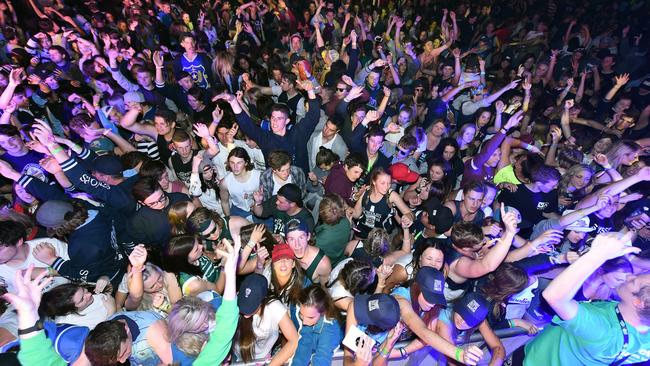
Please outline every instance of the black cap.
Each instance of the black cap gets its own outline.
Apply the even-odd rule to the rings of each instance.
[[[123,166],[120,160],[116,157],[112,155],[103,155],[95,158],[92,165],[92,171],[93,171],[112,176],[121,175],[123,171]]]
[[[436,198],[432,197],[424,203],[423,207],[424,206],[428,215],[429,224],[434,225],[436,229],[435,232],[440,235],[446,232],[453,226],[454,220],[454,216],[452,212],[449,208],[445,206]]]
[[[283,197],[287,200],[291,202],[296,203],[299,207],[303,207],[302,197],[302,193],[298,185],[292,183],[288,183],[283,186],[278,190],[277,195]]]

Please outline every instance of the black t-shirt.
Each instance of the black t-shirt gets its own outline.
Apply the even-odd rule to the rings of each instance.
[[[590,227],[596,229],[590,233],[593,236],[603,233],[611,232],[616,230],[615,227],[614,222],[612,218],[601,218],[595,213],[591,213],[588,217],[590,221]]]
[[[25,155],[21,156],[13,156],[7,153],[3,154],[0,158],[4,160],[10,164],[13,169],[20,173],[35,176],[41,176],[39,175],[49,176],[49,173],[43,169],[40,165],[40,160],[46,157],[41,153],[31,150],[29,150]]]
[[[519,184],[516,192],[511,192],[507,190],[502,190],[499,194],[498,201],[503,203],[507,206],[511,206],[519,210],[522,216],[522,221],[519,226],[523,236],[530,232],[533,226],[540,221],[545,219],[542,213],[548,213],[557,212],[558,206],[558,197],[556,189],[548,193],[538,192],[533,192],[524,184]]]

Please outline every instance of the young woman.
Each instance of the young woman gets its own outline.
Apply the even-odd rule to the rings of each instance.
[[[446,271],[444,261],[446,244],[442,240],[436,239],[429,239],[417,247],[414,253],[409,253],[400,257],[395,263],[392,272],[386,281],[386,285],[383,289],[384,293],[390,293],[396,286],[400,286],[408,281],[412,280],[415,276],[420,268],[427,266],[435,269],[444,273]]]
[[[624,258],[617,258],[605,262],[601,267],[584,282],[580,290],[576,296],[577,299],[589,301],[592,300],[618,300],[618,296],[616,292],[617,287],[626,281],[626,277],[634,273],[631,263]]]
[[[473,144],[476,134],[476,125],[469,123],[462,126],[457,134],[456,138],[456,142],[459,147],[459,155],[462,160],[466,160],[472,157],[472,156],[476,151],[475,147]]]
[[[630,140],[621,140],[614,143],[610,149],[605,153],[609,166],[603,167],[604,170],[598,171],[595,175],[595,183],[607,183],[613,181],[608,171],[611,170],[616,170],[620,175],[622,166],[629,166],[638,160],[638,157],[642,147],[635,142]]]
[[[434,157],[437,159],[441,159],[444,164],[444,170],[452,187],[456,186],[457,178],[463,173],[464,165],[459,153],[459,146],[455,139],[451,138],[443,138],[434,152]]]
[[[139,175],[143,177],[154,177],[159,183],[164,192],[171,193],[175,192],[189,194],[189,191],[182,181],[170,181],[168,168],[166,166],[161,160],[149,160],[142,164],[142,167],[140,168]]]
[[[221,218],[218,214],[203,207],[200,207],[195,209],[187,219],[187,228],[189,232],[201,238],[206,250],[210,251],[214,250],[214,245],[224,239],[232,240],[236,242],[241,241],[239,236],[241,227],[251,224],[248,220],[238,216],[228,216]]]
[[[279,301],[268,295],[268,282],[264,276],[256,273],[247,276],[241,283],[238,295],[238,304],[240,312],[240,317],[234,350],[236,359],[245,362],[262,359],[270,361],[268,365],[279,366],[287,362],[293,355],[297,347],[299,338],[298,333],[290,318],[287,308]],[[274,356],[271,351],[281,332],[286,341],[279,351]]]
[[[392,181],[391,176],[381,168],[376,168],[371,174],[370,179],[370,187],[369,192],[364,192],[356,203],[352,217],[356,220],[355,237],[362,239],[366,238],[369,232],[374,228],[383,228],[390,233],[394,225],[393,221],[397,214],[395,210],[396,207],[406,221],[412,222],[414,217],[412,213],[397,192],[391,190],[390,188]]]
[[[376,276],[376,269],[370,262],[358,259],[349,259],[341,262],[335,267],[330,275],[330,280],[327,287],[335,306],[343,313],[347,310],[348,306],[356,294],[367,292],[366,291],[374,281]]]
[[[172,235],[179,235],[187,233],[187,220],[196,207],[192,201],[181,201],[175,203],[170,206],[168,213],[168,218],[170,223]]]
[[[265,269],[264,274],[270,284],[269,288],[275,297],[281,301],[285,306],[290,307],[297,304],[300,292],[305,287],[312,283],[305,277],[304,273],[288,244],[281,243],[274,246],[272,252],[272,264]]]
[[[69,283],[60,285],[43,294],[39,310],[42,316],[48,317],[57,323],[63,323],[89,327],[91,330],[98,324],[108,319],[115,311],[115,301],[111,295],[101,293],[96,286],[95,293],[90,292],[86,287],[78,284]]]
[[[253,197],[253,193],[259,189],[261,172],[255,169],[248,154],[244,148],[240,147],[235,147],[228,155],[226,170],[229,172],[222,181],[220,187],[220,195],[222,208],[225,216],[233,215],[242,217],[250,220],[252,218],[251,207],[254,203]]]
[[[299,340],[297,349],[292,361],[292,365],[300,366],[307,365],[327,365],[331,364],[334,352],[339,345],[343,338],[343,334],[338,311],[327,292],[321,287],[317,285],[312,285],[300,291],[299,305],[291,315],[293,321],[298,324],[299,334]]]
[[[198,239],[191,235],[180,235],[171,238],[162,256],[162,268],[167,271],[176,274],[182,291],[182,295],[196,295],[202,292],[210,290],[217,290],[217,281],[220,277],[220,269],[204,252],[204,247]],[[219,255],[215,254],[211,256],[216,259],[220,259]],[[215,249],[219,246],[215,245]]]
[[[175,275],[164,271],[154,264],[146,263],[147,256],[147,252],[143,245],[137,245],[129,256],[130,267],[130,271],[124,275],[116,293],[115,299],[117,308],[131,311],[136,310],[156,310],[166,315],[170,310],[172,305],[182,297],[182,294]]]
[[[565,209],[572,209],[576,203],[586,196],[590,191],[594,171],[589,165],[578,164],[568,169],[561,179],[558,185],[558,194],[560,210],[561,212]]]

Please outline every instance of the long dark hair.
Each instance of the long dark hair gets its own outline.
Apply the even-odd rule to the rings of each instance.
[[[324,316],[329,319],[335,319],[341,322],[340,313],[334,304],[331,297],[327,291],[323,289],[320,285],[313,284],[301,290],[298,301],[301,306],[313,306]]]
[[[40,315],[53,319],[58,316],[63,316],[71,314],[77,314],[77,308],[73,300],[73,297],[82,286],[74,283],[69,283],[60,285],[43,294],[40,306],[38,310]]]
[[[236,338],[238,339],[241,358],[246,363],[252,362],[255,354],[255,346],[256,336],[254,330],[253,321],[254,315],[247,317],[240,313]],[[262,302],[259,309],[259,317],[263,319],[266,306],[273,301],[276,301],[275,297],[270,293]]]
[[[197,275],[201,277],[202,273],[199,267],[193,265],[188,262],[188,255],[192,250],[197,239],[192,235],[179,235],[171,238],[168,243],[163,252],[161,267],[166,271],[178,274],[182,272],[192,275]]]
[[[496,270],[487,276],[487,281],[479,288],[479,292],[485,296],[493,305],[492,314],[495,318],[499,318],[506,301],[509,297],[522,291],[528,286],[529,278],[526,271],[510,263],[502,263]]]
[[[281,286],[273,269],[273,265],[271,265],[271,283],[273,295],[286,304],[297,304],[299,301],[299,297],[305,281],[305,275],[297,259],[294,259],[294,267],[289,281],[283,286]]]
[[[419,302],[418,298],[421,293],[421,289],[419,284],[413,279],[410,284],[409,289],[411,300],[411,305],[413,309],[416,314],[421,314],[422,311]],[[428,311],[426,311],[422,317],[423,322],[428,326],[432,322],[437,319],[443,307],[437,304]]]
[[[423,243],[421,245],[417,246],[412,258],[411,265],[413,269],[413,277],[420,268],[420,259],[425,251],[430,248],[433,248],[441,251],[445,257],[447,254],[446,249],[446,245],[442,239],[430,238]]]

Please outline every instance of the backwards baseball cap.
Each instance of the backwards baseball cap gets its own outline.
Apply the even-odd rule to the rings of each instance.
[[[294,259],[295,257],[293,251],[288,244],[284,243],[281,243],[274,246],[272,252],[272,262],[275,262],[281,259],[288,258]]]
[[[470,328],[476,327],[478,325],[487,317],[489,309],[489,303],[483,296],[476,292],[472,292],[467,294],[454,304],[454,311],[459,314]]]
[[[447,207],[442,204],[438,199],[434,197],[430,197],[423,205],[428,215],[429,224],[434,225],[436,234],[442,234],[446,232],[453,226],[454,220],[454,216],[451,210]]]
[[[570,230],[578,232],[590,232],[595,230],[595,228],[591,227],[590,226],[590,221],[589,217],[585,216],[580,219],[576,221],[564,228],[564,230]],[[576,210],[566,210],[563,212],[563,216],[565,216],[575,211]]]
[[[419,285],[424,298],[428,303],[446,306],[447,302],[444,295],[444,284],[445,282],[444,275],[438,270],[430,266],[426,266],[419,269],[415,278],[415,282]]]
[[[389,174],[391,175],[392,179],[397,181],[411,184],[415,183],[419,178],[419,174],[413,171],[406,165],[402,163],[398,163],[391,165],[388,169]]]
[[[268,281],[262,274],[254,273],[249,275],[242,281],[238,295],[237,303],[241,314],[248,315],[252,315],[259,307],[262,303],[268,292]]]
[[[67,221],[65,217],[67,213],[74,211],[73,205],[66,201],[56,200],[48,200],[41,204],[36,211],[36,219],[39,224],[47,228],[53,228],[61,226]]]
[[[52,341],[55,351],[67,362],[71,364],[76,361],[81,354],[83,350],[85,340],[90,330],[88,327],[68,324],[57,324],[47,320],[44,324],[44,329],[48,338]]]
[[[302,197],[302,193],[300,189],[297,185],[292,183],[288,183],[283,186],[278,190],[277,195],[283,197],[287,200],[291,202],[296,203],[299,207],[303,207]]]
[[[142,93],[135,91],[129,91],[131,92],[126,92],[123,97],[124,103],[127,104],[132,102],[139,103],[144,103],[145,99]]]
[[[286,222],[284,227],[284,231],[285,237],[289,232],[296,231],[302,231],[306,233],[310,233],[309,226],[305,220],[298,218],[292,218],[292,219]]]
[[[398,302],[393,296],[386,294],[374,294],[370,295],[356,295],[354,298],[354,315],[360,325],[375,326],[383,330],[387,330],[392,329],[396,325],[400,318],[400,311]]]
[[[121,175],[123,170],[123,166],[121,162],[118,158],[113,155],[103,155],[95,158],[92,165],[92,170],[100,173],[113,176],[117,175]]]

